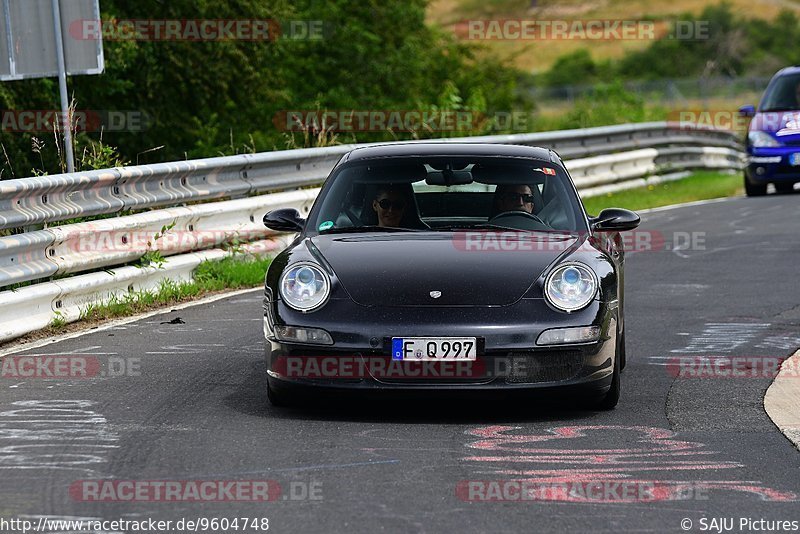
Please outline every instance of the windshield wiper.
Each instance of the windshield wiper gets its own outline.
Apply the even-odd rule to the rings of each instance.
[[[432,227],[431,230],[438,231],[467,230],[505,230],[529,232],[534,230],[530,230],[510,227],[486,223],[480,224],[461,224],[441,226]]]
[[[385,227],[374,225],[368,225],[366,226],[343,227],[337,228],[333,228],[320,232],[320,235],[352,233],[386,232],[418,232],[423,230],[398,227]]]
[[[576,237],[576,232],[551,229],[522,229],[486,223],[482,224],[474,224],[452,225],[432,227],[430,231],[443,231],[466,230],[497,230],[523,232],[529,233],[546,234],[550,237],[554,235],[559,237],[570,238]]]

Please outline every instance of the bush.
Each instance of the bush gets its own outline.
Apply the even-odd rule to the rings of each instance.
[[[597,86],[587,95],[579,99],[566,115],[559,119],[553,126],[556,129],[584,128],[598,126],[635,122],[643,122],[662,119],[666,110],[646,106],[643,98],[624,89],[620,81],[609,84],[601,84]]]
[[[678,17],[669,34],[655,41],[643,50],[629,52],[622,58],[600,66],[594,61],[587,50],[581,50],[561,57],[541,79],[547,85],[569,85],[582,84],[581,79],[608,81],[614,79],[633,80],[652,80],[666,78],[682,78],[720,76],[769,75],[782,66],[800,63],[800,50],[796,45],[800,40],[800,18],[791,10],[783,10],[773,21],[746,18],[735,15],[729,3],[723,3],[706,7],[699,16],[687,14]],[[675,39],[677,23],[693,25],[698,33],[696,39]],[[705,28],[707,35],[700,34]]]

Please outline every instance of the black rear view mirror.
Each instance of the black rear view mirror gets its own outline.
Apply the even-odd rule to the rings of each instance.
[[[266,214],[263,219],[264,225],[269,229],[282,232],[299,232],[303,231],[305,224],[305,219],[302,218],[297,210],[293,208],[284,208],[271,211]]]
[[[447,186],[458,185],[464,185],[471,184],[473,181],[472,175],[469,171],[444,169],[446,170],[429,172],[426,178],[426,184],[431,185]]]
[[[625,231],[634,229],[640,225],[640,217],[634,212],[626,209],[618,208],[608,208],[601,211],[599,215],[591,220],[592,230],[599,231]]]

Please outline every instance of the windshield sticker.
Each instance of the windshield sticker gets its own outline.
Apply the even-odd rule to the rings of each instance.
[[[532,170],[535,170],[533,171],[540,172],[546,175],[554,176],[557,174],[556,173],[555,169],[551,168],[537,168]]]
[[[334,222],[329,220],[324,222],[320,224],[318,229],[319,231],[323,231],[331,229],[334,225]]]

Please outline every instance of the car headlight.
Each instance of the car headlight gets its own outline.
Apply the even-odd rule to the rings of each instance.
[[[330,282],[328,277],[317,265],[302,262],[293,265],[286,269],[280,280],[280,293],[285,303],[290,307],[299,311],[307,312],[318,308],[326,302],[330,293]]]
[[[781,144],[773,137],[769,134],[763,131],[750,131],[748,134],[748,140],[751,146],[756,147],[777,147]]]
[[[597,275],[586,265],[575,262],[561,264],[552,270],[545,281],[545,296],[550,303],[558,309],[569,312],[581,309],[588,305],[596,295],[598,288]]]

